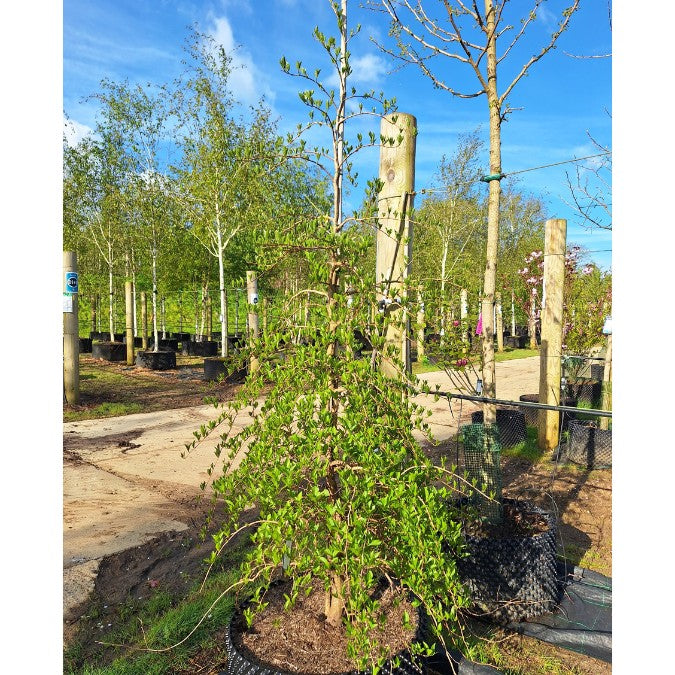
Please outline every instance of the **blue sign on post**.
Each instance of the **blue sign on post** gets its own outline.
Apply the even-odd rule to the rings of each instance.
[[[74,272],[67,272],[65,275],[65,292],[69,294],[74,294],[78,293],[78,274]]]

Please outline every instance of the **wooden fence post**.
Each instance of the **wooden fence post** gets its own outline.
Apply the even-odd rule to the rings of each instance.
[[[126,365],[134,365],[134,321],[133,316],[134,312],[133,295],[133,285],[131,281],[127,280],[125,283],[125,292],[126,344]]]
[[[501,353],[504,351],[503,340],[503,317],[502,312],[501,293],[497,291],[495,295],[496,300],[495,309],[495,319],[497,343],[497,351]]]
[[[259,320],[257,308],[258,302],[258,291],[257,276],[255,271],[246,271],[248,313],[249,347],[254,339],[256,341],[259,336]],[[249,368],[251,373],[258,371],[260,367],[259,359],[253,355],[250,360]]]
[[[70,251],[63,251],[64,288],[63,303],[63,350],[64,394],[67,404],[76,405],[79,401],[79,334],[78,311],[78,295],[79,287],[77,267],[77,253]]]
[[[425,338],[425,310],[422,293],[422,287],[418,286],[418,301],[417,324],[417,362],[420,363],[425,359],[425,346],[424,342]]]
[[[393,113],[384,117],[381,122],[380,132],[381,136],[379,178],[383,186],[378,198],[378,221],[376,267],[376,298],[388,318],[385,336],[387,348],[392,349],[394,357],[401,360],[407,373],[411,373],[409,329],[409,319],[403,309],[405,305],[405,282],[409,274],[412,254],[412,226],[409,217],[413,205],[415,152],[416,148],[416,120],[414,116],[404,113]],[[384,354],[379,365],[383,373],[391,376],[396,374],[396,369],[390,357]]]
[[[548,219],[545,225],[544,282],[546,291],[541,316],[540,376],[539,393],[539,402],[548,405],[560,405],[560,391],[562,356],[564,284],[567,222],[565,219]],[[560,413],[553,410],[539,410],[538,444],[542,450],[552,450],[558,445]]]
[[[148,322],[147,303],[147,299],[146,292],[142,290],[141,295],[141,304],[142,344],[142,349],[147,351],[148,347]]]

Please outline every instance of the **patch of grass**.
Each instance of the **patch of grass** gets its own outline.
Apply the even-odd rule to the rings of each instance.
[[[426,356],[420,361],[412,361],[412,371],[413,375],[417,375],[430,372],[436,372],[442,370],[437,364],[430,360]]]
[[[545,455],[545,451],[538,447],[538,431],[536,427],[528,426],[526,430],[526,436],[525,440],[511,447],[502,449],[502,455],[506,457],[515,457],[527,460],[533,464],[540,462]]]
[[[531,673],[551,673],[560,675],[579,672],[570,662],[577,660],[578,656],[554,646],[529,638],[514,635],[500,628],[477,624],[470,622],[462,638],[449,645],[461,652],[465,658],[476,663],[488,665],[498,669],[503,675],[523,675]]]
[[[66,422],[78,421],[86,419],[101,418],[120,416],[141,412],[143,407],[137,403],[107,403],[107,402],[90,409],[81,411],[75,410],[65,410],[63,414],[63,421]]]
[[[230,552],[202,586],[199,580],[184,598],[176,598],[165,592],[158,590],[145,600],[129,599],[117,607],[114,615],[94,620],[89,631],[83,631],[64,654],[64,674],[69,675],[88,675],[187,674],[195,671],[195,656],[199,655],[200,666],[212,665],[210,672],[223,671],[226,658],[223,633],[234,611],[234,592],[227,591],[238,578],[238,566],[248,546],[244,544]],[[97,628],[101,631],[100,637],[91,635]],[[99,627],[114,624],[105,632]],[[97,647],[92,654],[91,646],[95,639]]]
[[[566,543],[564,551],[567,562],[582,568],[592,570],[610,577],[612,572],[611,567],[606,561],[602,553],[594,549],[589,549],[570,543]]]
[[[531,349],[510,349],[506,348],[502,353],[495,351],[495,361],[500,362],[530,357],[539,355],[539,350]]]
[[[536,356],[539,354],[539,350],[525,349],[505,349],[505,351],[500,353],[495,351],[495,361],[500,362]],[[412,366],[413,375],[417,375],[429,372],[436,372],[442,370],[438,365],[425,356],[421,361],[413,361]]]

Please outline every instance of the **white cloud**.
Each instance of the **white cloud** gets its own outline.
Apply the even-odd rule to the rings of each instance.
[[[67,143],[70,147],[74,147],[76,145],[85,137],[93,133],[93,130],[89,127],[76,121],[68,119],[64,117],[64,133]]]
[[[556,29],[558,21],[558,17],[551,11],[542,5],[538,8],[537,13],[537,20],[541,22],[547,30]]]
[[[372,84],[382,80],[386,73],[386,64],[383,58],[376,54],[365,54],[364,56],[358,57],[352,57],[349,62],[352,69],[352,72],[348,79],[348,83],[355,84]],[[326,85],[333,87],[338,87],[338,77],[336,72],[331,72],[330,76],[326,80]]]
[[[235,98],[243,104],[256,104],[264,94],[270,104],[274,99],[274,94],[268,85],[264,84],[264,79],[249,53],[240,45],[236,43],[231,24],[227,17],[212,17],[213,27],[208,32],[213,39],[223,47],[232,60],[232,71],[230,77],[230,84]]]

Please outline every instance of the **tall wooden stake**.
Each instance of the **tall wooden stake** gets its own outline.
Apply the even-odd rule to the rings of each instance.
[[[64,392],[66,402],[71,405],[76,405],[79,401],[79,335],[78,310],[77,253],[70,251],[63,251],[64,302],[63,313],[63,346]],[[75,284],[68,285],[69,279],[75,279]],[[73,287],[76,291],[72,292]]]
[[[425,338],[425,314],[421,285],[418,289],[418,302],[417,325],[417,360],[419,364],[425,359],[425,346],[424,342]]]
[[[401,360],[407,373],[411,373],[409,321],[402,309],[405,299],[405,281],[409,274],[412,254],[412,226],[409,217],[413,204],[414,180],[414,168],[417,130],[415,117],[405,113],[392,113],[382,119],[380,130],[381,136],[379,178],[383,186],[379,195],[376,270],[377,301],[382,307],[388,318],[385,338],[388,349],[392,350],[394,359]],[[390,357],[384,354],[379,367],[385,375],[394,376],[397,370]]]
[[[467,354],[468,340],[469,339],[468,332],[468,325],[467,321],[468,317],[468,293],[466,289],[461,289],[460,298],[460,322],[462,333],[462,341],[465,345],[462,353]]]
[[[249,343],[255,340],[259,337],[259,321],[257,308],[258,302],[258,288],[256,271],[246,271],[247,289],[248,313]],[[250,362],[250,372],[253,373],[259,370],[260,365],[258,357],[252,356]]]
[[[147,303],[147,299],[146,292],[142,290],[141,295],[141,310],[142,338],[142,349],[147,351],[148,347],[148,322]]]
[[[497,292],[495,295],[496,301],[495,310],[497,345],[497,349],[500,353],[504,351],[503,340],[503,319],[501,297],[501,293]]]
[[[607,344],[605,356],[605,362],[603,376],[601,407],[602,410],[611,410],[612,404],[612,396],[611,392],[612,380],[612,337],[611,333],[607,337]],[[599,425],[600,429],[608,430],[610,418],[605,417],[601,417]]]
[[[126,332],[126,365],[133,365],[134,361],[134,320],[133,316],[134,312],[133,293],[133,283],[128,280],[125,283],[125,302]]]
[[[545,224],[544,281],[546,292],[542,309],[541,334],[539,402],[548,405],[560,405],[560,391],[562,355],[564,285],[567,221],[563,219],[549,219]],[[538,445],[544,450],[552,450],[558,445],[560,416],[557,411],[539,410]]]

